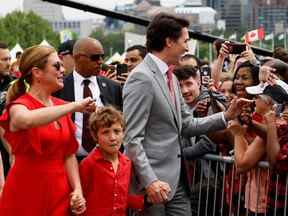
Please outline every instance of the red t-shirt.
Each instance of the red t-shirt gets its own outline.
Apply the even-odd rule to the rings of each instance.
[[[128,192],[130,182],[132,163],[128,158],[119,152],[119,165],[116,173],[115,173],[111,162],[104,159],[99,149],[95,148],[80,164],[80,170],[81,182],[86,202],[87,209],[84,215],[119,216],[126,216],[126,208],[131,208],[141,210],[144,208],[144,199],[143,195],[129,195]]]

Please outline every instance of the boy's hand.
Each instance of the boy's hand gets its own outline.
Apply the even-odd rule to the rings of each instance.
[[[81,192],[75,191],[71,193],[70,204],[70,206],[72,213],[76,215],[84,213],[86,209],[86,202]]]

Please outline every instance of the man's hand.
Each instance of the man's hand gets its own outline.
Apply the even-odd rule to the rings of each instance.
[[[146,188],[146,194],[147,192],[149,202],[151,202],[155,204],[159,204],[168,201],[168,195],[171,191],[171,189],[168,183],[160,181],[161,180],[157,180],[153,182]]]
[[[117,77],[117,81],[122,85],[124,85],[127,79],[129,74],[128,73],[124,73],[118,76]]]
[[[207,116],[209,105],[210,107],[210,99],[204,99],[206,100],[202,100],[198,102],[195,106],[195,110],[197,114],[197,116],[202,117],[203,117]]]
[[[244,98],[240,98],[234,97],[230,104],[230,105],[226,112],[224,112],[224,116],[227,121],[235,119],[241,113],[242,107],[250,103],[253,103],[253,100],[246,99]]]

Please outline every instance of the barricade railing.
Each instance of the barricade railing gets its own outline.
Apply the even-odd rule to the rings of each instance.
[[[262,161],[254,168],[245,172],[239,173],[235,165],[233,157],[215,155],[211,154],[207,154],[190,163],[190,168],[193,169],[193,173],[191,189],[191,197],[192,215],[195,216],[246,216],[250,215],[281,216],[287,215],[287,203],[288,179],[286,173],[276,174],[266,161]],[[269,204],[274,203],[275,208],[268,205],[268,197],[270,197]],[[283,178],[285,183],[285,189],[283,186]],[[271,193],[271,186],[275,189]]]

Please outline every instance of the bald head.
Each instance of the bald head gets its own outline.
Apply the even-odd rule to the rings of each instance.
[[[103,48],[101,43],[96,39],[89,37],[85,37],[87,38],[82,38],[76,41],[76,42],[73,48],[73,56],[83,53],[86,54],[90,47],[96,47],[102,50],[103,52]]]
[[[97,40],[93,38],[88,37],[86,38],[82,38],[76,41],[76,42],[73,48],[73,55],[75,62],[75,68],[78,73],[85,77],[91,76],[94,75],[98,75],[99,71],[101,70],[101,66],[103,62],[104,56],[104,51],[102,46],[100,42]]]

